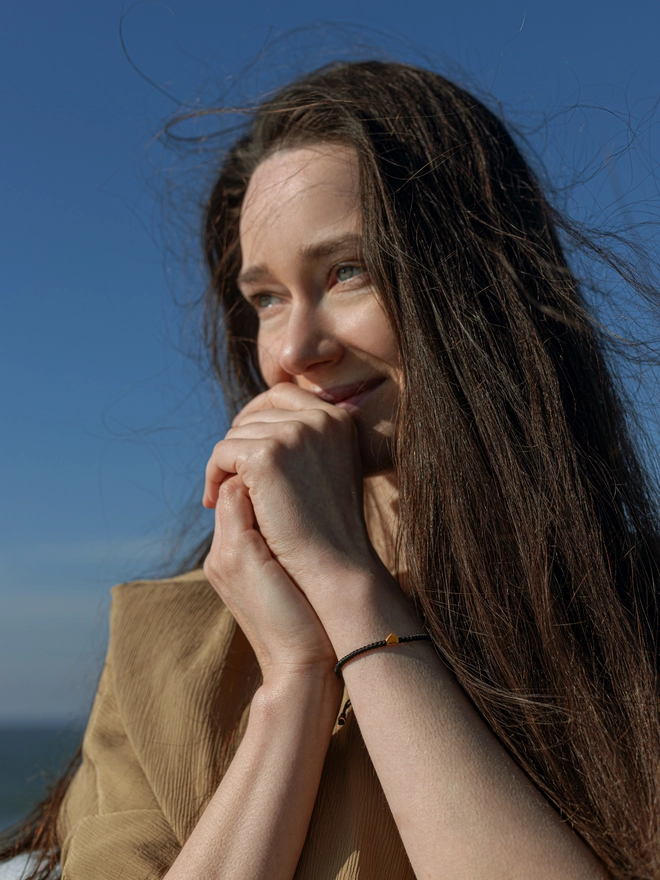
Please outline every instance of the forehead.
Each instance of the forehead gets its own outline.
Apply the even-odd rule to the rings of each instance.
[[[338,227],[355,226],[359,216],[359,173],[357,157],[352,148],[332,144],[321,144],[278,151],[270,156],[259,165],[253,174],[247,189],[241,213],[240,230],[242,248],[251,251],[275,237],[280,238],[287,233],[301,240],[330,233]]]

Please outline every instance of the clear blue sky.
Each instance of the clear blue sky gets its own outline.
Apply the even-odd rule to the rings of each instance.
[[[429,59],[442,70],[461,69],[485,90],[491,90],[514,120],[530,128],[547,113],[551,119],[534,141],[556,177],[592,159],[602,169],[591,188],[575,194],[576,209],[591,210],[594,195],[605,208],[617,197],[604,157],[625,145],[625,125],[608,111],[628,112],[643,135],[641,147],[617,165],[620,186],[630,204],[652,192],[644,167],[660,155],[648,115],[660,95],[659,0],[544,0],[497,2],[482,0],[356,0],[230,3],[189,0],[138,3],[24,0],[4,4],[0,18],[1,167],[0,476],[0,720],[70,718],[86,711],[102,661],[107,631],[108,588],[115,582],[149,572],[158,564],[201,475],[207,452],[222,423],[184,351],[183,314],[175,302],[195,294],[195,237],[184,236],[192,268],[186,275],[177,256],[165,258],[165,243],[173,244],[173,224],[162,228],[161,217],[171,184],[178,199],[194,177],[184,177],[174,156],[165,157],[153,140],[162,119],[177,107],[137,74],[122,51],[118,31],[124,10],[124,36],[133,60],[155,84],[188,104],[220,94],[233,76],[243,97],[367,41],[407,60]],[[288,43],[277,43],[277,37],[291,28],[315,25]]]

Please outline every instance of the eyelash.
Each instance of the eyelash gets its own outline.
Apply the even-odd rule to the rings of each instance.
[[[259,300],[266,298],[278,298],[275,294],[262,293],[251,296],[249,299],[250,304],[252,305],[257,312],[264,311],[269,307],[265,306],[259,305]]]
[[[357,264],[346,264],[341,266],[337,267],[335,274],[338,277],[339,272],[345,269],[358,269],[358,276],[365,273],[365,268]],[[346,281],[353,280],[352,279],[346,279]],[[341,282],[338,278],[339,283],[345,283]]]
[[[347,283],[360,276],[366,273],[364,267],[358,264],[348,264],[337,266],[334,272],[338,284],[342,284]],[[248,300],[258,314],[259,313],[267,310],[269,306],[260,305],[259,301],[265,298],[279,299],[278,294],[262,293],[258,293],[249,297]],[[340,271],[346,269],[358,269],[357,274],[351,278],[342,281],[337,277]]]

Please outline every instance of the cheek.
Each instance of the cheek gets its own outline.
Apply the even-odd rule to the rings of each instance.
[[[396,337],[387,318],[379,307],[371,312],[369,319],[365,321],[357,337],[360,346],[368,353],[394,368],[398,368],[400,361]]]
[[[268,344],[268,340],[262,339],[260,334],[257,339],[257,347],[258,361],[261,374],[267,386],[271,387],[281,381],[285,381],[286,375],[279,365],[273,346]]]
[[[333,330],[346,344],[357,351],[361,351],[393,367],[398,366],[399,358],[397,340],[386,315],[373,293],[359,295],[337,309],[334,315]]]

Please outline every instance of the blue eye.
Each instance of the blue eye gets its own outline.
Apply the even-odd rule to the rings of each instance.
[[[265,293],[261,294],[258,294],[251,298],[251,302],[257,311],[264,310],[269,308],[278,303],[278,298],[272,294]]]
[[[350,280],[357,275],[362,274],[364,271],[363,267],[348,265],[340,267],[337,271],[337,281],[342,282]]]

